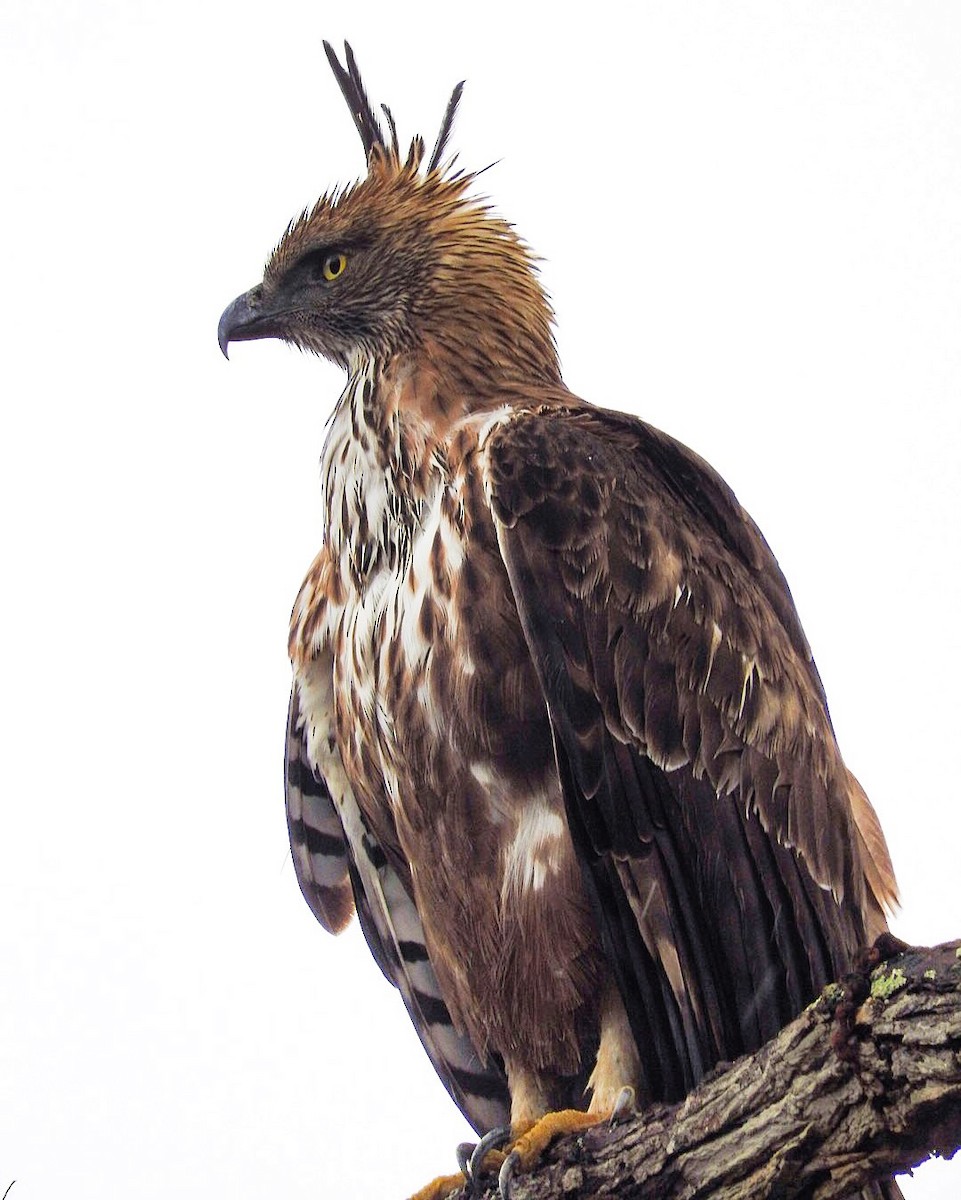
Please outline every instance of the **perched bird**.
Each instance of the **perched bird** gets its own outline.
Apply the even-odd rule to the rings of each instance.
[[[553,337],[553,315],[528,248],[470,189],[475,177],[444,157],[462,86],[455,88],[430,157],[420,137],[402,154],[391,110],[373,111],[349,46],[345,66],[324,46],[363,142],[368,172],[357,184],[327,194],[287,228],[258,285],[234,301],[220,318],[219,345],[273,336],[331,359],[349,373],[322,452],[324,539],[294,605],[288,642],[294,677],[287,725],[286,796],[292,854],[302,892],[323,927],[337,933],[356,911],[376,960],[402,997],[435,1069],[466,1118],[481,1134],[511,1122],[516,1131],[559,1107],[608,1114],[626,1087],[641,1099],[679,1099],[717,1062],[760,1047],[882,932],[897,888],[878,817],[838,751],[821,682],[782,572],[759,530],[716,471],[689,449],[635,417],[591,406],[564,387]],[[899,1195],[891,1183],[865,1195]]]

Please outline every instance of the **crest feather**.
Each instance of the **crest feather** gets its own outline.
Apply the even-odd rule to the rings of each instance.
[[[390,107],[381,105],[390,133],[389,143],[371,104],[350,44],[345,41],[344,45],[346,68],[339,60],[331,44],[325,39],[323,44],[329,63],[350,111],[363,145],[369,169],[374,162],[381,163],[386,161],[396,168],[400,166],[399,140],[396,125]],[[439,169],[451,132],[464,85],[462,80],[455,87],[448,102],[427,168],[429,173]],[[425,153],[425,142],[418,136],[413,139],[405,166],[418,169]]]

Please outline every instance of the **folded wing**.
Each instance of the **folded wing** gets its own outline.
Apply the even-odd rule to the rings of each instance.
[[[654,1096],[679,1097],[715,1062],[758,1047],[847,965],[856,950],[884,927],[884,908],[896,900],[893,873],[875,813],[838,753],[822,687],[786,583],[766,542],[725,484],[705,462],[660,432],[626,415],[567,405],[517,413],[491,431],[485,447],[485,481],[514,597],[547,701],[572,835],[585,869],[609,958],[619,982]]]

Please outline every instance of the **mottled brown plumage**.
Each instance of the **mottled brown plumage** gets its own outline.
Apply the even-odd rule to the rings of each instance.
[[[437,1071],[478,1130],[572,1103],[603,1110],[627,1083],[649,1097],[678,1098],[716,1062],[761,1045],[882,930],[897,891],[876,815],[839,755],[820,681],[783,577],[764,539],[724,482],[698,456],[641,420],[590,406],[563,387],[552,336],[552,315],[529,252],[510,227],[469,194],[472,178],[441,164],[460,89],[456,90],[429,163],[419,138],[402,158],[390,113],[388,140],[368,101],[350,51],[345,70],[327,49],[368,155],[368,176],[292,222],[269,262],[262,283],[230,305],[221,321],[220,344],[272,335],[328,357],[350,372],[323,451],[325,539],[294,606],[289,645],[295,677],[288,726],[287,791],[292,850],[300,884],[319,921],[335,932],[348,921],[353,900],[378,963],[400,990]]]

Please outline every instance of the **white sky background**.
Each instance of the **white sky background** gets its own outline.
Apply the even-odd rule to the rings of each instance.
[[[403,133],[434,135],[452,84],[468,79],[454,144],[470,168],[500,160],[482,186],[544,259],[568,384],[595,403],[631,409],[692,445],[722,471],[765,531],[787,574],[826,684],[842,748],[883,818],[903,889],[899,934],[928,944],[961,935],[958,894],[961,538],[961,6],[945,3],[640,3],[632,14],[595,2],[566,23],[556,10],[529,16],[519,3],[361,5],[346,25],[320,3],[4,1],[0,22],[3,393],[0,484],[3,521],[0,923],[0,1191],[16,1177],[11,1199],[400,1197],[444,1168],[466,1132],[355,927],[338,941],[325,936],[300,898],[287,851],[280,766],[289,678],[286,617],[321,530],[317,458],[341,374],[275,342],[238,346],[225,364],[214,337],[221,309],[254,282],[288,219],[329,186],[362,172],[362,148],[322,55],[321,38],[351,38],[374,98],[391,103]],[[961,1161],[925,1166],[904,1188],[910,1200],[954,1199],[961,1191]]]

